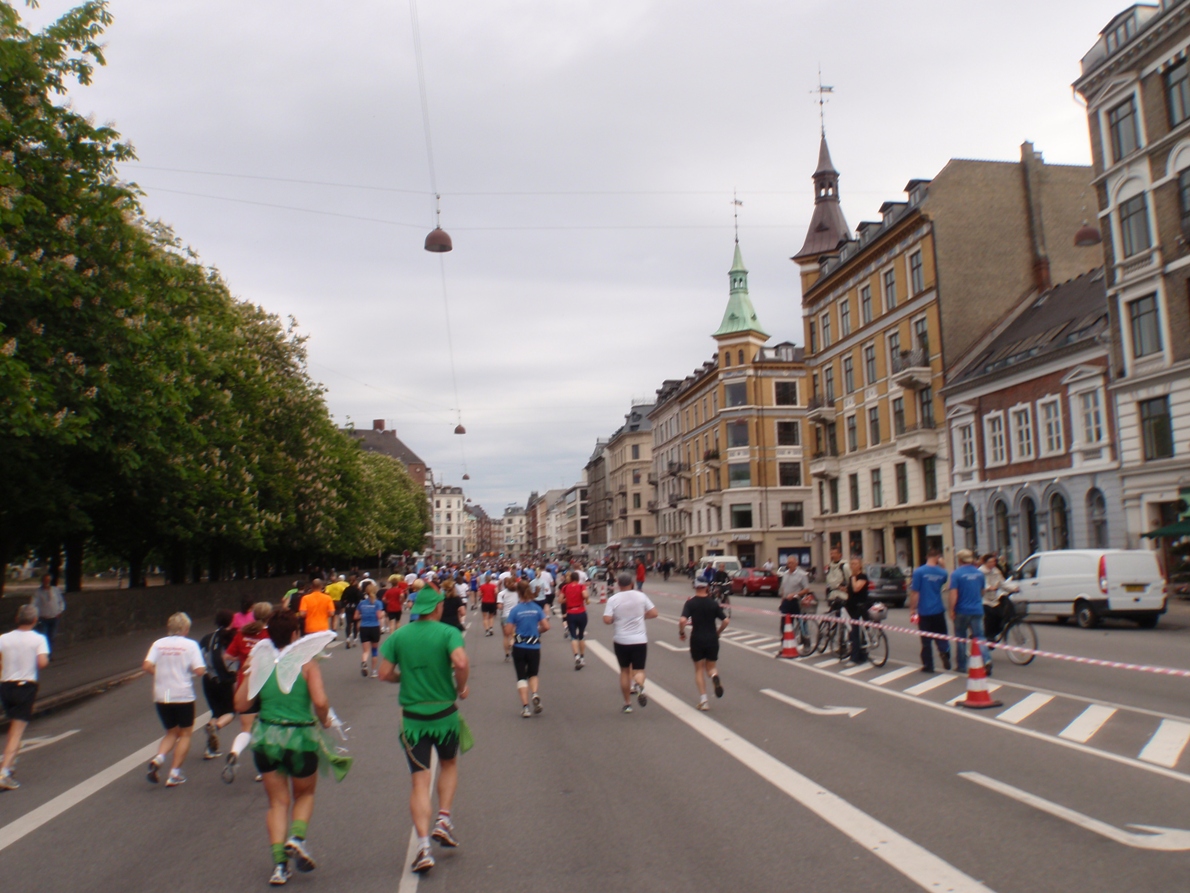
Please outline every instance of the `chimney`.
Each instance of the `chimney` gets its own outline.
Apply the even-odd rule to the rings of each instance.
[[[1041,153],[1035,152],[1033,145],[1029,140],[1021,145],[1021,163],[1023,175],[1033,258],[1034,283],[1039,291],[1046,291],[1052,286],[1049,260],[1046,247],[1042,211],[1042,182],[1044,171],[1044,161]]]
[[[384,431],[386,427],[386,423],[384,419],[375,419],[372,424],[373,430],[376,431]]]

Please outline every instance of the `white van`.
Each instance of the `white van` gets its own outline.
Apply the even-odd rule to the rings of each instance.
[[[696,572],[696,578],[701,577],[707,566],[712,566],[715,571],[723,570],[731,578],[742,569],[742,565],[738,558],[734,556],[716,555],[718,556],[706,556],[699,560]]]
[[[1153,628],[1166,610],[1165,582],[1158,566],[1156,553],[1146,550],[1061,550],[1035,553],[1018,567],[1010,577],[1019,587],[1018,600],[1027,603],[1029,615],[1051,615],[1062,622],[1071,617],[1083,628],[1095,627],[1102,617],[1117,617],[1134,620],[1143,628]]]

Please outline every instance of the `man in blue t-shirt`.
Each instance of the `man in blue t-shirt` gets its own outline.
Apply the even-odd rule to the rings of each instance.
[[[909,605],[912,617],[911,622],[915,621],[922,632],[932,633],[944,636],[948,634],[942,591],[948,581],[948,575],[940,561],[942,552],[934,547],[928,551],[926,563],[915,570],[911,579]],[[934,673],[933,646],[937,647],[944,669],[949,670],[951,666],[949,641],[922,636],[921,645],[922,672]]]
[[[974,553],[964,548],[955,555],[960,565],[951,576],[949,593],[951,617],[954,623],[954,635],[961,638],[976,638],[980,640],[980,647],[988,674],[992,671],[990,655],[984,637],[983,589],[986,583],[985,575],[974,563]],[[968,647],[963,643],[958,643],[956,667],[961,674],[967,671]]]
[[[541,650],[540,633],[549,630],[549,622],[542,607],[531,599],[531,593],[528,587],[522,586],[519,593],[520,601],[506,614],[504,628],[506,635],[512,637],[512,659],[516,671],[518,692],[522,705],[522,717],[526,718],[542,712],[541,700],[538,690],[538,678]],[[532,699],[532,710],[529,706]]]

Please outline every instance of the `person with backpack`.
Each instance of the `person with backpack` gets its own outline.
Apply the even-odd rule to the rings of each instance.
[[[207,669],[202,681],[203,692],[210,709],[211,717],[205,727],[207,742],[203,760],[211,760],[220,757],[218,732],[232,722],[235,717],[233,702],[238,662],[227,656],[226,650],[237,633],[233,626],[236,615],[230,609],[219,609],[215,615],[216,630],[200,639],[199,647]]]

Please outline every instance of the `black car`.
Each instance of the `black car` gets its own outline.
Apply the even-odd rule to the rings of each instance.
[[[864,570],[869,579],[869,591],[871,599],[878,600],[890,607],[901,607],[906,603],[908,596],[908,582],[902,570],[894,565],[867,565]]]

